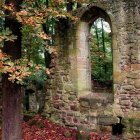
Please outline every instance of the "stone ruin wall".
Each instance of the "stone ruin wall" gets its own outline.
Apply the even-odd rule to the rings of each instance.
[[[87,10],[91,7],[96,6],[104,10],[109,16],[111,20],[112,29],[113,53],[113,65],[114,69],[113,74],[114,81],[113,102],[109,102],[105,100],[91,99],[87,99],[81,100],[83,95],[81,89],[81,96],[78,87],[78,67],[77,52],[78,48],[76,42],[78,38],[77,34],[79,25],[75,26],[69,23],[67,25],[67,30],[63,29],[58,36],[59,49],[58,54],[52,54],[52,60],[51,64],[53,69],[52,73],[46,84],[46,100],[45,111],[48,117],[52,117],[52,120],[57,121],[69,126],[79,126],[99,130],[110,130],[112,124],[116,123],[118,120],[117,116],[123,116],[123,124],[126,126],[125,131],[127,133],[140,133],[140,4],[138,0],[101,0],[88,6],[83,8],[80,13]]]

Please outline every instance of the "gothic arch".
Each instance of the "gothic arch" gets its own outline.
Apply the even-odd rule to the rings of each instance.
[[[101,18],[102,18],[110,24],[112,39],[112,45],[113,61],[113,65],[114,69],[118,69],[118,65],[119,61],[113,56],[117,56],[113,54],[115,53],[116,54],[117,49],[117,44],[115,40],[116,32],[116,27],[115,23],[114,18],[111,13],[107,11],[107,9],[100,8],[97,4],[93,4],[89,6],[88,5],[88,9],[86,6],[85,10],[83,10],[79,16],[80,18],[80,22],[77,27],[76,38],[76,45],[77,51],[76,55],[77,63],[77,82],[78,96],[80,97],[86,95],[88,95],[91,91],[91,72],[90,67],[91,69],[89,57],[90,58],[89,54],[88,45],[88,36],[90,29],[91,26],[96,19]],[[114,70],[113,71],[113,76],[114,74]],[[114,84],[113,87],[115,84],[114,82]],[[114,62],[115,60],[115,64]],[[117,53],[118,55],[118,52]],[[114,80],[115,82],[115,79]]]

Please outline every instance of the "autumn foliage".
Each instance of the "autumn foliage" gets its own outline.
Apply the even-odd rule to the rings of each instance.
[[[58,124],[53,123],[46,119],[41,118],[43,117],[37,116],[36,117],[32,119],[27,122],[24,122],[23,125],[23,140],[76,140],[76,130],[75,130],[61,126],[57,125]]]
[[[17,35],[13,35],[12,31],[8,28],[4,29],[4,23],[3,24],[3,28],[0,32],[0,42],[2,45],[2,47],[0,47],[0,73],[7,73],[9,77],[8,79],[13,83],[15,82],[15,83],[23,85],[25,81],[25,79],[36,72],[36,71],[41,69],[41,70],[46,72],[46,75],[50,74],[50,71],[47,69],[45,69],[44,65],[36,65],[36,63],[32,59],[33,54],[37,49],[36,54],[39,54],[40,49],[43,56],[43,54],[47,51],[51,52],[49,51],[53,50],[49,47],[49,41],[52,40],[52,36],[50,36],[50,33],[46,33],[42,27],[43,24],[46,24],[46,26],[52,26],[45,22],[51,20],[57,21],[61,18],[68,18],[76,22],[77,18],[77,17],[73,16],[70,12],[67,12],[66,8],[67,2],[63,0],[53,0],[49,1],[48,5],[46,5],[46,2],[42,1],[38,3],[36,1],[32,0],[24,0],[18,9],[15,4],[11,2],[4,4],[0,5],[0,17],[3,22],[4,22],[4,19],[16,20],[16,22],[20,23],[21,28],[22,39],[21,46],[22,50],[22,54],[20,59],[15,61],[11,60],[11,56],[10,56],[3,54],[3,50],[4,42],[8,41],[9,42],[13,42],[17,39]],[[14,46],[9,46],[9,49],[14,49]],[[50,31],[50,27],[45,27],[48,28]]]
[[[82,131],[78,132],[78,130],[76,128],[74,129],[62,126],[59,125],[52,122],[47,119],[42,119],[44,118],[39,115],[36,116],[27,122],[24,122],[22,128],[23,126],[23,140],[82,140],[78,138],[79,132],[83,140],[84,137],[88,137],[89,139],[90,140],[111,140],[111,136],[110,133],[106,134],[94,132],[88,132]]]

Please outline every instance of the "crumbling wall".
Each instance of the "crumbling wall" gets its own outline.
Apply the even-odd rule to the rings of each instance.
[[[79,9],[77,13],[81,20],[75,25],[63,19],[58,25],[59,33],[57,37],[58,39],[59,48],[58,53],[52,56],[53,69],[53,71],[48,80],[46,86],[47,90],[46,95],[46,114],[52,118],[53,120],[58,121],[66,125],[88,127],[92,129],[100,129],[105,127],[106,130],[110,130],[112,124],[118,122],[117,116],[121,116],[123,118],[123,122],[126,127],[125,130],[126,133],[130,133],[130,131],[139,133],[140,113],[140,48],[140,23],[140,5],[138,0],[97,0],[97,2],[91,4],[86,6]],[[114,82],[113,84],[114,90],[112,95],[100,95],[100,99],[98,94],[91,93],[90,78],[90,64],[87,57],[88,55],[88,48],[84,47],[88,45],[87,39],[88,35],[88,29],[91,23],[97,18],[96,15],[100,16],[110,22],[112,33],[113,64],[113,78]],[[98,10],[93,10],[97,8],[101,9],[98,14]],[[131,124],[133,124],[133,128],[132,130]]]

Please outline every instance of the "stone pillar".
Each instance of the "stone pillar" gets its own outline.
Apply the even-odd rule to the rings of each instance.
[[[88,42],[89,28],[89,26],[87,22],[81,22],[78,26],[76,37],[77,54],[77,76],[78,90],[79,94],[77,95],[81,96],[87,91],[91,91],[91,74],[90,57]]]

